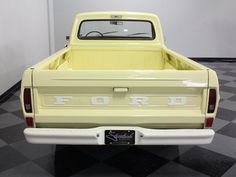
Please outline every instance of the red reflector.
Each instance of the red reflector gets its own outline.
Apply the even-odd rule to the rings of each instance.
[[[206,118],[205,127],[212,127],[214,120],[214,118]]]
[[[24,89],[24,104],[25,112],[28,113],[32,113],[32,109],[31,98],[31,90],[29,88],[25,88],[27,89]]]
[[[33,118],[31,117],[26,117],[26,123],[28,127],[33,127]]]
[[[214,89],[210,89],[209,94],[208,109],[208,113],[214,113],[215,108],[216,104],[216,90]]]

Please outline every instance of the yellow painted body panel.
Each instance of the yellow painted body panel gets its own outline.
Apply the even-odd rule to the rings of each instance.
[[[217,109],[211,114],[207,114],[208,93],[210,88],[216,88],[217,92],[217,107],[219,100],[219,89],[218,80],[215,72],[210,69],[187,58],[169,49],[164,45],[161,27],[158,17],[152,14],[140,13],[116,12],[100,12],[96,13],[86,13],[78,15],[75,20],[72,30],[69,45],[65,48],[25,71],[22,82],[21,96],[25,88],[31,88],[32,92],[33,113],[27,114],[23,109],[25,117],[33,117],[35,122],[35,127],[43,127],[84,128],[110,125],[125,126],[136,126],[154,128],[204,128],[205,117],[215,117]],[[120,16],[125,19],[147,20],[152,22],[157,36],[154,40],[143,41],[141,40],[78,40],[77,33],[81,21],[89,19],[110,19],[113,15]],[[22,106],[23,104],[23,98],[21,97]]]

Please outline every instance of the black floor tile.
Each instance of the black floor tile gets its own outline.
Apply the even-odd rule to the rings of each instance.
[[[229,98],[229,100],[234,101],[236,101],[236,95],[234,95],[234,96]],[[235,109],[236,109],[236,108],[235,107]]]
[[[0,172],[8,169],[18,165],[21,164],[22,164],[28,161],[28,159],[20,153],[13,149],[13,148],[9,146],[5,146],[1,148],[0,149]]]
[[[103,160],[107,159],[116,154],[124,151],[130,147],[126,146],[117,146],[119,145],[113,146],[106,146],[92,145],[94,146],[88,145],[85,145],[81,146],[75,146],[75,148],[86,153],[91,155],[97,159],[102,161]]]
[[[178,157],[175,160],[175,162],[179,163],[185,166],[208,175],[212,177],[221,177],[236,161],[236,160],[230,157],[226,156],[195,146],[191,149]]]
[[[32,160],[37,159],[44,156],[49,154],[54,153],[55,149],[55,147],[54,145],[42,144],[30,144],[23,140],[24,141],[19,141],[15,143],[12,143],[11,146],[12,147],[16,150],[21,153],[29,159]]]
[[[130,175],[126,174],[115,168],[103,163],[98,163],[78,173],[72,176],[75,177],[131,177]]]
[[[4,171],[1,174],[0,172],[0,177],[53,177],[48,172],[44,170],[34,163],[30,161],[29,161],[25,163],[14,167],[8,170]]]
[[[22,119],[24,119],[23,112],[22,110],[19,110],[11,113]]]
[[[2,139],[9,144],[25,139],[24,136],[23,132],[26,127],[25,123],[20,123],[22,124],[17,124],[17,125],[1,129],[0,130],[0,138]]]
[[[226,72],[225,75],[236,77],[236,72]]]
[[[0,114],[3,114],[8,112],[0,108]]]
[[[144,150],[155,154],[166,159],[172,160],[179,156],[179,153],[180,155],[182,149],[184,148],[188,149],[189,148],[190,150],[191,146],[187,146],[181,147],[181,151],[179,148],[180,148],[179,146],[167,145],[160,145],[162,146],[154,145],[147,145],[143,146],[144,145],[140,146],[139,147]]]
[[[227,109],[222,108],[218,108],[217,115],[216,116],[217,118],[229,121],[233,121],[236,117],[236,111],[232,111]]]
[[[222,71],[232,71],[233,69],[234,68],[230,68],[223,66],[216,66],[218,67],[212,70],[216,70],[219,71],[217,70]]]
[[[14,95],[14,92],[13,95],[6,101],[11,101],[18,100],[20,98],[18,96]]]
[[[127,173],[132,176],[139,177],[144,177],[150,174],[155,170],[159,168],[165,164],[169,161],[152,153],[142,150],[136,147],[131,147],[125,151],[117,154],[109,159],[105,160],[106,163],[118,169]]]
[[[0,99],[0,105],[3,103],[7,102],[10,98],[11,97],[12,97],[14,93],[10,92],[7,92],[5,96],[1,98]]]
[[[192,169],[184,166],[178,163],[176,163],[172,161],[171,161],[147,177],[210,177],[207,175]]]
[[[54,154],[51,154],[47,155],[38,159],[34,160],[34,164],[35,163],[48,172],[52,175],[55,176],[55,168],[54,161],[55,163],[55,158]]]
[[[74,173],[78,173],[78,172],[91,166],[99,162],[98,160],[91,156],[85,153],[80,151],[74,146],[69,146],[65,148],[60,150],[56,150],[55,155],[55,177],[65,177],[73,175]]]
[[[230,81],[227,81],[219,79],[219,84],[222,85],[223,85],[229,82]]]
[[[236,89],[233,87],[226,86],[222,86],[221,85],[220,90],[227,92],[236,94]]]
[[[235,138],[236,138],[236,124],[235,123],[231,123],[227,125],[218,131],[216,132],[227,136],[229,136]]]

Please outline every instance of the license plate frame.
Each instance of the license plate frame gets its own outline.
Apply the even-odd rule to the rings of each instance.
[[[106,145],[134,145],[135,143],[135,131],[133,130],[105,130],[104,137],[105,135],[104,140]]]

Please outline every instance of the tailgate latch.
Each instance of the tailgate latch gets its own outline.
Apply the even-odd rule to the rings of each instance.
[[[126,93],[130,90],[128,88],[124,87],[115,87],[117,88],[113,88],[113,91],[116,93]]]

